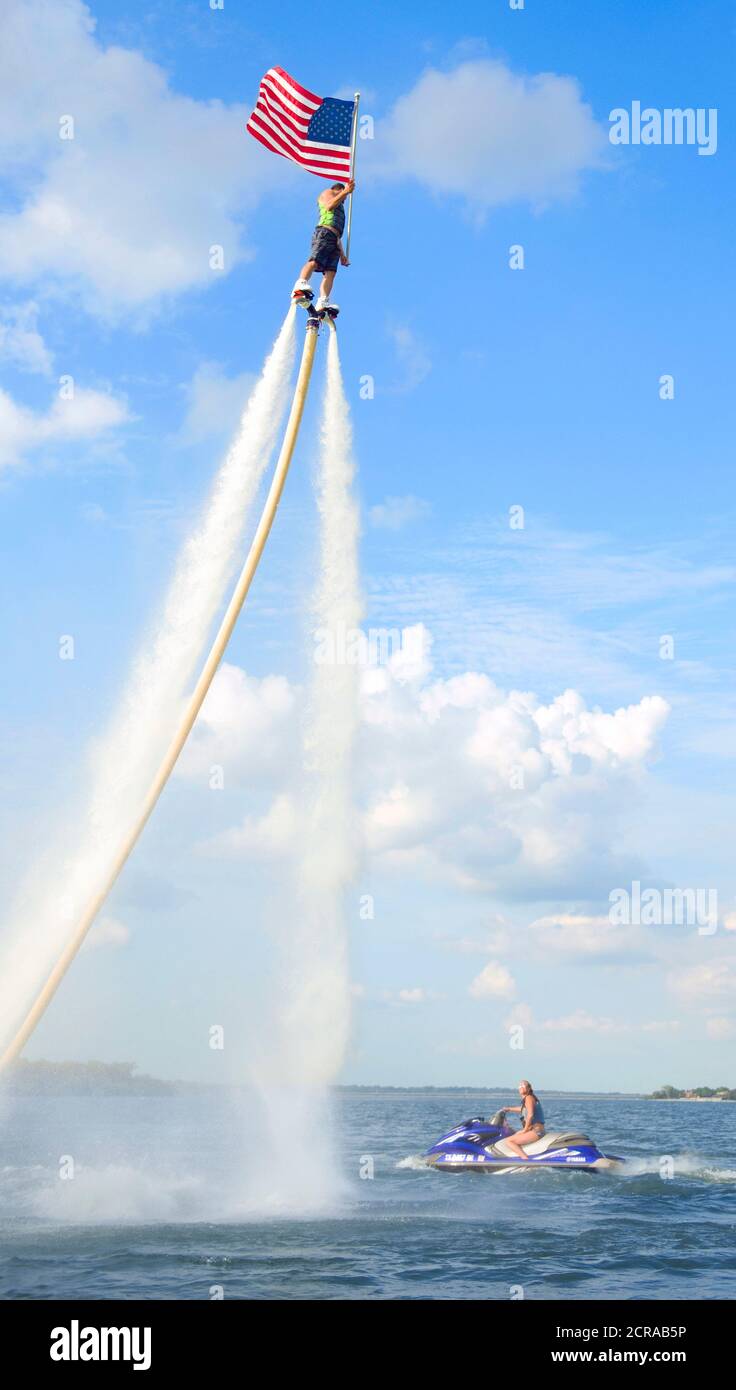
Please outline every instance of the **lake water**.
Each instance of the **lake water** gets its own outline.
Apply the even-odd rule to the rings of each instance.
[[[655,1103],[642,1100],[544,1099],[549,1129],[584,1129],[605,1149],[632,1160],[622,1174],[536,1171],[511,1176],[443,1175],[419,1166],[414,1158],[455,1122],[475,1113],[491,1114],[508,1096],[374,1092],[338,1094],[331,1117],[311,1118],[311,1141],[288,1098],[270,1109],[270,1122],[253,1097],[224,1093],[166,1096],[5,1098],[0,1109],[1,1297],[5,1299],[96,1298],[235,1299],[509,1299],[520,1286],[526,1299],[733,1299],[736,1291],[736,1104]]]

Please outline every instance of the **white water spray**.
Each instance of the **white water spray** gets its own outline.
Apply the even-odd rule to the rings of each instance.
[[[291,307],[241,419],[238,433],[219,471],[203,514],[180,553],[158,622],[142,644],[119,705],[105,736],[90,748],[87,803],[23,883],[4,931],[2,974],[0,978],[0,1021],[6,1042],[13,1035],[34,994],[71,935],[85,907],[105,880],[110,862],[133,819],[169,741],[197,663],[235,563],[248,512],[275,444],[287,403],[295,342],[295,310]]]
[[[293,939],[289,995],[282,1022],[292,1043],[292,1077],[309,1086],[324,1086],[334,1080],[345,1055],[349,1025],[349,996],[345,893],[355,872],[356,842],[352,802],[352,753],[358,722],[359,669],[339,657],[344,645],[334,639],[341,633],[356,631],[362,618],[358,563],[359,515],[352,491],[354,472],[351,423],[341,377],[337,333],[330,331],[317,494],[320,523],[320,573],[312,601],[312,619],[316,638],[331,633],[334,660],[315,661],[308,691],[303,740],[305,788],[297,874],[297,913]]]
[[[359,676],[357,666],[338,660],[314,663],[308,687],[303,729],[303,778],[299,837],[296,849],[294,909],[280,941],[284,959],[277,1029],[269,1038],[270,1055],[260,1057],[253,1068],[264,1108],[271,1143],[262,1145],[266,1165],[256,1184],[258,1200],[304,1214],[333,1207],[338,1191],[328,1088],[336,1080],[349,1040],[350,1004],[345,897],[357,863],[352,803],[352,753],[358,722]],[[317,489],[320,524],[320,571],[310,605],[310,625],[316,636],[356,630],[362,617],[358,563],[359,516],[352,490],[354,468],[349,410],[342,382],[336,333],[330,331]],[[283,1138],[285,1114],[297,1142],[298,1157]],[[333,640],[322,645],[343,652],[345,644]]]

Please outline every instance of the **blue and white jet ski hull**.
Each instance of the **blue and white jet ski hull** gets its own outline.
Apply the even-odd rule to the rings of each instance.
[[[579,1132],[551,1133],[525,1147],[526,1158],[520,1157],[514,1146],[508,1143],[508,1137],[514,1132],[505,1123],[505,1117],[500,1113],[491,1120],[475,1117],[462,1123],[440,1138],[424,1155],[425,1163],[438,1171],[453,1173],[472,1171],[496,1174],[531,1170],[538,1167],[599,1172],[619,1167],[625,1161],[617,1156],[604,1154],[589,1137]]]

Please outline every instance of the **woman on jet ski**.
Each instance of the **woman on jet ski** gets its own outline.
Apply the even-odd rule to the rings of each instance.
[[[518,1149],[519,1157],[528,1161],[529,1155],[524,1152],[523,1147],[544,1136],[545,1125],[543,1108],[529,1081],[521,1080],[518,1088],[522,1101],[520,1106],[506,1107],[507,1112],[519,1113],[521,1117],[521,1129],[507,1137],[507,1142]]]

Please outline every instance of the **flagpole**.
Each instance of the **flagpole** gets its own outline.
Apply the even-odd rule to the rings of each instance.
[[[354,97],[354,104],[353,123],[351,141],[350,177],[354,179],[358,122],[358,111],[360,96],[360,92],[355,92]],[[347,224],[346,251],[346,256],[349,261],[352,219],[353,197],[352,192],[349,201]]]

